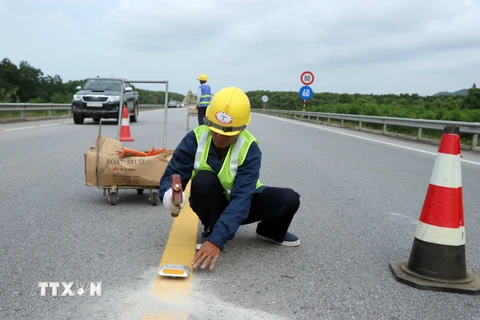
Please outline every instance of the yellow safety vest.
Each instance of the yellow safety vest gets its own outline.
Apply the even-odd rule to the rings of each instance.
[[[233,142],[229,149],[222,166],[221,169],[217,175],[221,184],[224,189],[227,200],[230,200],[230,193],[234,184],[234,180],[238,167],[242,165],[245,159],[252,141],[253,142],[259,143],[250,132],[245,129],[240,133],[235,142]],[[208,154],[212,140],[212,136],[209,128],[206,125],[202,125],[195,128],[194,131],[198,144],[195,157],[194,169],[192,175],[192,181],[199,170],[208,170],[214,172],[214,171],[207,163]],[[256,189],[263,185],[259,179],[256,185]]]

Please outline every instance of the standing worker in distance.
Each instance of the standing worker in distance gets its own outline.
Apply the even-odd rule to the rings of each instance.
[[[196,79],[200,81],[200,85],[198,89],[197,96],[196,108],[198,113],[198,120],[199,126],[204,124],[204,118],[206,113],[206,109],[209,105],[211,100],[211,87],[208,85],[206,83],[208,79],[206,75],[202,74]]]
[[[256,139],[246,128],[251,119],[249,97],[238,87],[227,87],[216,93],[206,111],[205,123],[188,132],[176,148],[160,182],[159,196],[166,210],[177,215],[186,202],[185,194],[181,205],[177,207],[172,202],[172,192],[170,178],[171,174],[180,174],[183,188],[191,181],[189,200],[191,208],[198,216],[204,227],[202,235],[206,239],[192,261],[194,269],[200,264],[202,269],[210,265],[211,270],[228,240],[232,240],[241,225],[259,222],[256,229],[257,237],[278,244],[288,246],[299,246],[300,239],[287,231],[300,205],[300,194],[289,188],[274,187],[263,185],[259,180],[262,154]]]

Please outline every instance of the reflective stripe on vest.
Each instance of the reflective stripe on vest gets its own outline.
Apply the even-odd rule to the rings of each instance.
[[[238,168],[238,160],[241,149],[245,143],[245,139],[243,137],[239,136],[236,141],[234,148],[231,150],[230,163],[229,169],[232,176],[236,175]],[[194,170],[198,171],[201,162],[201,158],[205,148],[207,142],[207,138],[209,134],[208,132],[203,132],[200,137],[195,157]]]
[[[195,157],[194,170],[197,171],[198,171],[200,164],[203,151],[205,148],[206,143],[208,135],[208,132],[204,132],[200,135],[200,139],[196,139],[198,140],[198,144]]]
[[[237,138],[233,147],[229,149],[219,173],[217,175],[222,186],[224,188],[226,197],[229,201],[229,195],[234,184],[234,179],[240,165],[242,165],[251,143],[257,141],[254,136],[244,130]],[[202,125],[194,129],[196,135],[198,144],[195,156],[194,169],[192,176],[192,180],[199,170],[208,170],[213,172],[213,170],[207,163],[208,155],[212,139],[211,133],[207,126]],[[257,188],[263,185],[258,179],[257,184]]]
[[[202,106],[208,106],[211,100],[211,90],[210,86],[206,85],[200,85],[202,95],[201,96],[199,103]]]

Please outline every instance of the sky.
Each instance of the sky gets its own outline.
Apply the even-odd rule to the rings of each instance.
[[[421,95],[430,95],[440,91],[454,91],[471,87],[473,83],[480,84],[480,0],[205,0],[41,0],[0,0],[0,59],[7,58],[17,65],[23,60],[47,75],[59,75],[64,82],[99,76],[119,76],[134,81],[169,81],[169,91],[185,94],[190,90],[196,92],[198,85],[197,77],[204,72],[214,92],[228,86],[237,86],[244,90],[299,91],[302,86],[300,75],[305,71],[311,71],[316,79],[310,86],[314,92],[381,94],[417,93]],[[152,85],[137,83],[137,87],[155,90],[165,90],[165,84]]]

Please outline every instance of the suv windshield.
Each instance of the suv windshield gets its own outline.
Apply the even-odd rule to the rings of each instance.
[[[85,90],[115,90],[120,91],[121,89],[121,81],[116,80],[100,79],[92,79],[87,82],[84,87]]]

